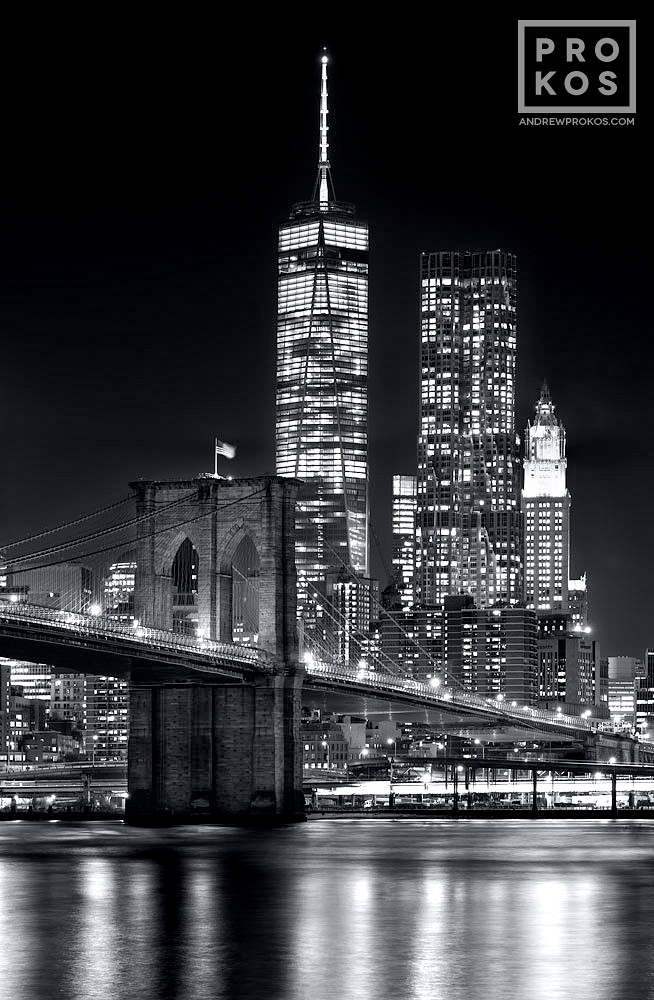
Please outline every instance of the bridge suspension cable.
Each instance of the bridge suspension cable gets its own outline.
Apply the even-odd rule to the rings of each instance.
[[[436,671],[443,668],[434,658],[431,653],[427,650],[412,636],[406,630],[396,618],[370,593],[371,602],[377,606],[380,616],[384,616],[391,620],[407,641],[413,645],[419,652],[423,654]],[[363,578],[354,571],[353,567],[349,566],[342,557],[325,539],[323,544],[336,558],[339,563],[359,582],[363,582]],[[448,684],[464,692],[468,691],[464,685],[456,678],[448,676]],[[319,519],[309,516],[309,520],[319,523]],[[298,503],[298,507],[305,513],[308,512]],[[361,637],[366,634],[355,628]],[[350,623],[349,628],[354,627]]]
[[[22,556],[7,562],[7,568],[10,572],[14,566],[20,566],[24,563],[73,548],[86,542],[133,526],[155,517],[165,511],[186,502],[195,495],[196,491],[192,491],[178,499],[160,507],[147,514],[138,516],[119,523],[113,526],[107,527],[83,536],[79,536],[66,542]],[[121,541],[120,545],[125,545]]]
[[[265,491],[265,486],[244,496],[215,507],[211,507],[196,516],[182,520],[154,531],[147,537],[153,537],[197,521],[214,513],[218,510],[223,510],[252,498]],[[124,550],[134,545],[136,540],[132,539],[80,553],[75,556],[75,562],[94,556],[119,549]],[[69,558],[64,558],[39,565],[27,567],[26,572],[32,572],[69,562]],[[154,513],[161,513],[164,508],[160,508]],[[147,516],[156,516],[152,514]]]
[[[327,603],[321,603],[321,609],[331,621],[339,627],[349,631],[356,639],[368,639],[366,633],[351,622],[347,618],[335,605]],[[382,658],[388,661],[393,669],[388,672],[397,677],[398,673],[397,665],[387,653],[380,649],[379,651],[374,653],[370,652],[362,655],[367,661],[371,660],[381,666],[388,670],[382,662]],[[310,586],[321,599],[323,596],[311,582],[307,581]]]
[[[28,543],[66,529],[75,525],[91,519],[124,504],[133,499],[133,493],[128,495],[104,507],[98,509],[57,526],[34,534],[21,539],[5,543],[0,543],[0,550],[5,551],[10,548]]]

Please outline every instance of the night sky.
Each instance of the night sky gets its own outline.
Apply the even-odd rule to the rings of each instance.
[[[637,127],[519,128],[516,95],[516,23],[512,17],[442,19],[421,26],[413,15],[368,32],[328,19],[322,31],[270,24],[220,26],[189,15],[185,21],[42,24],[5,39],[0,251],[3,430],[0,540],[19,537],[122,497],[131,479],[192,477],[212,468],[214,434],[239,448],[227,471],[237,476],[274,472],[276,230],[294,201],[310,198],[317,168],[319,57],[323,44],[330,50],[330,155],[337,198],[353,202],[371,227],[370,455],[373,522],[390,563],[390,481],[393,473],[414,473],[418,412],[418,251],[425,249],[509,248],[519,256],[517,427],[521,437],[545,377],[568,435],[568,483],[572,496],[571,573],[588,572],[591,614],[605,654],[641,655],[654,641],[649,525],[653,488],[650,434],[652,355],[645,328],[644,301],[649,279],[640,227],[646,199],[643,114]],[[383,562],[373,546],[373,570],[385,581]]]

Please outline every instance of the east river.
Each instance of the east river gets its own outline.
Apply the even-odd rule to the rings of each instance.
[[[0,995],[3,1000],[206,1000],[501,1000],[586,1000],[647,1000],[654,997],[654,820],[440,820],[354,819],[315,821],[267,832],[205,826],[151,831],[110,823],[4,822],[0,824]]]

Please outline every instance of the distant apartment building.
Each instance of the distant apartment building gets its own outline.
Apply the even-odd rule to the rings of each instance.
[[[51,686],[53,671],[51,665],[32,663],[7,658],[3,662],[9,665],[11,673],[11,685],[20,688],[25,698],[37,700],[44,703],[48,711],[50,706]]]
[[[558,620],[554,617],[549,619],[550,628],[544,628],[542,621],[538,641],[539,679],[539,701],[542,706],[551,710],[560,709],[566,714],[581,714],[586,710],[596,716],[603,716],[601,694],[598,683],[600,672],[599,645],[593,638],[582,632],[571,631],[569,616],[560,616],[558,628],[553,622]]]
[[[407,610],[388,610],[380,618],[382,660],[389,671],[415,678],[420,681],[446,685],[492,698],[500,696],[526,704],[535,704],[537,697],[537,618],[534,612],[520,607],[476,608],[470,595],[445,598],[445,608],[417,605]]]
[[[635,726],[637,711],[637,698],[636,691],[641,679],[646,679],[646,669],[643,660],[635,657],[619,655],[620,656],[608,656],[609,696],[608,702],[610,715],[613,721]]]
[[[10,705],[11,683],[11,670],[9,665],[0,661],[0,754],[6,753],[9,749],[8,745],[10,729]]]
[[[45,729],[47,721],[47,705],[46,701],[25,697],[21,687],[12,685],[10,691],[9,720],[8,749],[14,754],[22,749],[22,740],[28,733]]]
[[[86,675],[84,689],[85,727],[85,749],[87,756],[94,756],[96,760],[126,759],[127,753],[129,718],[129,683],[124,677]],[[125,552],[111,565],[103,582],[103,617],[124,625],[134,624],[134,600],[135,578],[137,566],[133,552]],[[181,602],[180,593],[190,594],[194,585],[197,594],[197,561],[193,557],[194,551],[189,541],[187,546],[181,545],[173,563],[173,585],[174,597],[182,612],[188,612],[190,604]]]
[[[134,600],[135,578],[137,566],[134,553],[129,552],[124,554],[121,558],[110,565],[108,573],[103,582],[103,612],[105,617],[123,624],[131,624],[134,620]]]
[[[50,717],[53,722],[70,722],[77,731],[82,732],[86,729],[86,676],[78,673],[68,673],[64,674],[53,674],[51,681],[50,694]]]
[[[441,675],[443,660],[443,642],[444,614],[442,609],[430,606],[416,605],[410,608],[401,608],[391,609],[382,614],[379,621],[380,633],[381,661],[385,669],[398,674],[420,680],[426,680]]]
[[[343,771],[347,769],[348,757],[348,743],[342,728],[338,723],[326,720],[303,720],[300,730],[300,736],[303,746],[303,767],[305,771],[325,770],[330,771]]]
[[[445,604],[443,647],[443,680],[450,685],[462,685],[464,689],[488,698],[496,698],[500,695],[508,701],[515,701],[523,705],[534,705],[538,696],[537,615],[527,608],[509,606],[481,609],[475,607],[470,597],[447,597]]]
[[[366,656],[369,648],[368,640],[372,620],[376,616],[379,603],[379,586],[377,581],[370,578],[361,578],[346,570],[342,570],[337,575],[327,575],[326,586],[328,601],[325,605],[327,617],[330,618],[332,638],[330,643],[332,654],[341,662],[356,665]]]
[[[85,749],[88,756],[94,754],[97,760],[122,760],[127,759],[129,695],[129,689],[126,681],[118,677],[86,675],[86,718]]]

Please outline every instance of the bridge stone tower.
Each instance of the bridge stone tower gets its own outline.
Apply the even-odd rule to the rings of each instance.
[[[295,507],[298,482],[275,476],[231,480],[204,476],[184,481],[143,481],[133,482],[139,519],[136,556],[135,617],[142,626],[171,630],[226,642],[241,641],[260,646],[273,666],[273,673],[244,675],[242,681],[211,675],[197,679],[158,677],[146,670],[132,671],[131,684],[127,819],[132,822],[195,820],[202,817],[240,820],[255,816],[284,821],[304,815],[299,732],[303,668],[299,665],[296,622]],[[239,597],[249,613],[245,634],[234,608]]]

